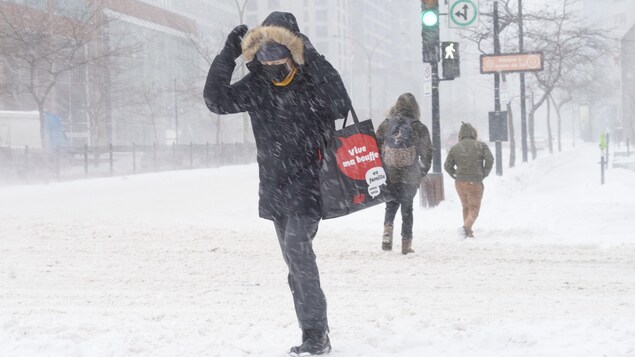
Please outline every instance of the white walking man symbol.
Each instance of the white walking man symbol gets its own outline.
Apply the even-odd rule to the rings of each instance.
[[[446,46],[444,50],[445,52],[445,59],[455,59],[454,54],[456,51],[455,47],[454,49],[454,44],[453,42]]]

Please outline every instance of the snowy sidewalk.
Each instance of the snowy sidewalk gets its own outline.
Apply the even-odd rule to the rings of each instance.
[[[633,226],[635,211],[635,172],[616,168],[608,171],[605,186],[600,186],[597,149],[591,145],[552,155],[545,153],[537,160],[505,171],[505,176],[487,178],[483,207],[475,228],[476,240],[457,241],[456,229],[460,224],[460,207],[451,179],[445,177],[446,200],[437,209],[416,209],[414,255],[379,250],[384,207],[376,207],[347,217],[323,222],[314,244],[328,301],[334,356],[635,356],[635,237]],[[257,218],[257,167],[246,166],[101,179],[46,185],[0,188],[0,356],[281,356],[300,339],[282,259],[271,223]]]

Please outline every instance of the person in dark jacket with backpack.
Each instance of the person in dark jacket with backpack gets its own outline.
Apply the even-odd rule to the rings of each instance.
[[[410,93],[404,93],[398,97],[396,104],[390,109],[387,119],[378,127],[376,134],[389,181],[388,189],[394,199],[386,203],[382,244],[382,250],[392,250],[394,220],[397,212],[401,206],[402,224],[401,230],[402,244],[402,254],[414,253],[412,247],[413,231],[413,201],[421,180],[430,169],[433,151],[429,132],[426,126],[419,120],[420,112],[418,104],[414,96]]]
[[[463,123],[460,128],[458,136],[459,142],[451,147],[445,160],[444,167],[446,171],[455,181],[455,187],[461,201],[463,217],[463,225],[459,230],[459,234],[460,238],[474,238],[472,227],[479,213],[484,190],[483,179],[489,175],[493,166],[494,160],[492,153],[486,143],[477,140],[477,130],[470,123]]]
[[[259,216],[273,221],[284,259],[289,269],[288,281],[293,297],[296,313],[302,332],[302,344],[291,348],[291,354],[323,354],[331,351],[325,296],[321,288],[319,274],[312,245],[321,218],[319,174],[322,145],[334,130],[334,120],[348,116],[350,100],[338,73],[324,57],[317,52],[304,35],[300,33],[295,17],[291,13],[273,12],[257,27],[249,31],[245,25],[238,26],[229,34],[224,48],[211,65],[204,91],[204,98],[209,110],[218,114],[249,112],[257,148],[260,184]],[[246,60],[249,73],[237,82],[230,83],[237,59],[242,54]]]

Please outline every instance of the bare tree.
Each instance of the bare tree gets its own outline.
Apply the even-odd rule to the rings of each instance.
[[[533,82],[529,84],[537,95],[537,99],[530,109],[528,117],[528,126],[532,159],[537,158],[534,132],[536,111],[544,104],[557,86],[568,77],[575,74],[574,69],[581,66],[594,65],[597,59],[608,53],[608,38],[606,31],[588,26],[572,9],[577,0],[563,0],[558,7],[544,7],[537,11],[524,14],[523,20],[526,27],[525,34],[526,48],[543,51],[544,70],[539,72],[532,72]],[[502,8],[502,14],[500,15],[501,31],[508,29],[511,36],[516,36],[517,26],[509,26],[518,23],[518,19],[510,0],[504,0]],[[491,42],[492,34],[491,25],[486,24],[484,30],[466,32],[464,36],[477,44],[480,51],[486,53],[486,45]],[[513,52],[518,49],[512,44],[506,52]],[[492,18],[490,14],[482,14],[485,21]]]
[[[102,29],[106,20],[102,14],[102,0],[95,0],[76,6],[42,10],[0,1],[0,54],[3,58],[3,62],[9,65],[13,74],[11,78],[18,91],[27,92],[40,114],[41,139],[43,148],[47,147],[45,132],[44,112],[52,105],[51,98],[56,86],[67,73],[79,70],[92,63],[96,63],[123,50],[114,46],[103,46],[104,41]]]
[[[188,41],[198,54],[198,58],[184,58],[181,60],[190,62],[191,66],[198,69],[196,72],[196,78],[186,79],[183,83],[187,83],[180,89],[185,99],[198,103],[201,102],[202,89],[204,85],[207,73],[215,57],[222,50],[227,33],[221,30],[215,39],[210,38],[205,36],[203,31],[199,31],[195,34],[188,34]],[[214,114],[216,123],[216,144],[221,144],[222,140],[222,116],[219,114]],[[235,68],[231,78],[234,80],[243,77],[242,73],[239,78],[239,69],[243,67],[243,63],[239,63]],[[243,5],[243,12],[246,1]]]

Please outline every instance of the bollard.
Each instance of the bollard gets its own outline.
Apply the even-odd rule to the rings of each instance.
[[[605,159],[603,155],[601,158],[601,163],[600,161],[601,167],[601,185],[604,185],[605,181],[605,173],[604,169],[605,163]]]

